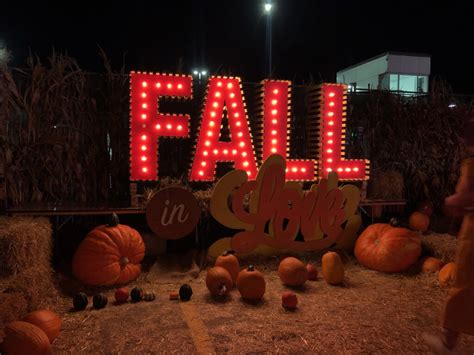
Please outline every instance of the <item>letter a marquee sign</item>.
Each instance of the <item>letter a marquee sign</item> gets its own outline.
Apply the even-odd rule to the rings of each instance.
[[[346,160],[344,151],[346,120],[347,86],[342,84],[322,84],[320,90],[311,99],[319,104],[319,117],[315,119],[312,128],[319,137],[318,156],[305,159],[292,159],[288,156],[290,120],[291,81],[266,80],[262,81],[262,129],[254,134],[260,138],[262,156],[256,157],[240,77],[211,77],[208,82],[206,96],[191,169],[188,176],[191,181],[214,181],[217,162],[230,162],[234,164],[234,168],[245,171],[249,179],[255,179],[258,171],[257,161],[263,161],[274,153],[280,155],[286,160],[286,180],[311,181],[324,178],[331,172],[337,172],[339,180],[368,180],[369,160]],[[157,180],[159,171],[158,150],[159,140],[163,138],[190,138],[190,115],[165,114],[160,112],[159,101],[161,97],[192,99],[192,77],[183,75],[159,74],[132,72],[130,76],[131,113],[130,124],[130,136],[131,180]],[[225,141],[220,139],[224,112],[227,113],[230,136]]]

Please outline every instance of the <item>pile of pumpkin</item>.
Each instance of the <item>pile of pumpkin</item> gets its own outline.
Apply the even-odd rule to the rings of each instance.
[[[232,289],[236,286],[242,298],[246,300],[255,301],[261,300],[265,294],[266,286],[264,275],[253,266],[251,265],[241,270],[239,261],[232,251],[227,251],[216,259],[214,267],[209,269],[206,276],[206,285],[212,296],[219,297],[223,297],[229,294]],[[310,264],[305,265],[302,261],[294,257],[286,257],[280,263],[278,269],[278,274],[281,280],[285,285],[292,286],[301,286],[308,280],[317,281],[318,272],[314,265]],[[324,278],[328,284],[335,285],[342,283],[344,276],[344,268],[339,254],[332,252],[327,252],[322,259],[322,273]],[[296,308],[297,304],[297,297],[293,292],[287,291],[282,294],[282,305],[286,308]]]
[[[49,354],[51,350],[51,344],[60,333],[61,325],[61,319],[57,314],[50,310],[39,310],[30,313],[20,321],[15,321],[8,324],[4,330],[5,336],[3,343],[0,346],[0,353],[16,355],[17,354]]]
[[[421,242],[421,238],[419,234],[411,230],[399,226],[398,221],[392,219],[389,224],[380,223],[369,225],[362,233],[357,240],[354,251],[355,256],[360,264],[370,269],[388,273],[393,273],[406,271],[418,262],[422,252]],[[449,286],[453,280],[456,270],[456,266],[454,262],[447,263],[446,265],[438,258],[428,256],[422,259],[420,263],[422,273],[438,273],[438,280],[442,286]],[[413,226],[415,220],[421,223],[417,226],[423,229],[427,229],[429,222],[429,216],[420,212],[414,212],[415,216],[411,215],[409,224],[411,229],[419,230]]]

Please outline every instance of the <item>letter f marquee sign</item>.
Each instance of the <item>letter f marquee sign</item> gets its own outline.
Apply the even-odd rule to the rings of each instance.
[[[190,181],[214,181],[217,162],[232,162],[237,169],[246,171],[249,179],[255,179],[257,171],[257,161],[262,161],[272,154],[280,154],[287,161],[286,180],[309,181],[326,177],[332,171],[337,172],[340,180],[368,180],[369,160],[347,160],[344,153],[346,120],[347,86],[342,84],[322,84],[318,91],[311,93],[310,121],[308,134],[312,145],[310,150],[315,159],[290,159],[289,155],[291,81],[263,80],[262,85],[261,119],[262,125],[261,130],[255,134],[260,145],[262,156],[256,158],[240,77],[211,77],[208,82],[206,98],[198,132],[196,147],[189,175]],[[160,138],[189,138],[189,115],[162,114],[159,109],[159,98],[164,97],[187,99],[192,99],[192,76],[132,72],[130,76],[130,95],[131,105],[130,134],[131,180],[158,180],[158,146]],[[229,125],[230,139],[220,140],[224,111],[226,111]]]

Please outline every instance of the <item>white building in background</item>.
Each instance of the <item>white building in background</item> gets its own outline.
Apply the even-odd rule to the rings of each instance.
[[[428,87],[431,63],[431,57],[428,55],[393,52],[387,52],[349,67],[341,70],[337,72],[337,83],[344,83],[350,85],[349,90],[354,91],[379,90],[386,90],[398,92],[404,95],[409,96],[421,94],[428,92]]]

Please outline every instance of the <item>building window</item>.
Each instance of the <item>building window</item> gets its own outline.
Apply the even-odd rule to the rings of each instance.
[[[417,79],[417,92],[421,92],[426,93],[428,92],[428,77],[426,76],[418,76]]]
[[[399,78],[399,89],[400,91],[409,92],[417,92],[417,76],[411,75],[400,75]]]
[[[390,83],[389,90],[392,91],[397,91],[399,90],[398,85],[399,75],[397,74],[390,74]]]

